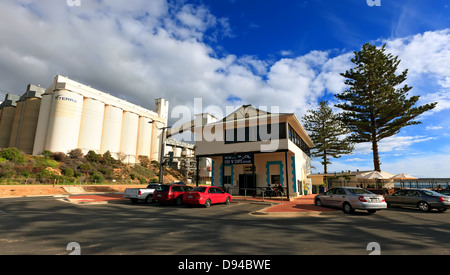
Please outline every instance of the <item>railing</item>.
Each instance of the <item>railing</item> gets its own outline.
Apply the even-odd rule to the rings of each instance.
[[[280,192],[280,190],[274,189],[269,189],[261,187],[251,188],[250,188],[249,188],[227,187],[229,188],[225,188],[227,192],[231,194],[233,196],[244,196],[244,199],[247,199],[247,197],[251,197],[255,198],[257,197],[261,197],[263,202],[264,202],[266,198],[280,198],[282,203],[283,202],[283,198],[286,197],[286,193],[284,188],[283,186],[283,191]],[[241,195],[241,191],[243,191],[243,195]]]

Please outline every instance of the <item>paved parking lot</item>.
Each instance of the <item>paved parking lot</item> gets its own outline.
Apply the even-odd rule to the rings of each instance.
[[[77,205],[58,201],[53,198],[34,198],[32,199],[0,199],[0,254],[65,255],[73,252],[66,249],[69,243],[79,243],[81,254],[109,254],[180,255],[254,255],[359,254],[366,255],[370,253],[367,249],[368,243],[378,243],[382,254],[450,254],[450,213],[421,213],[413,209],[388,209],[371,216],[363,211],[350,216],[338,211],[337,215],[293,217],[277,217],[251,214],[268,206],[243,202],[226,205],[215,205],[210,208],[165,206],[134,204],[124,201],[114,203],[94,205]]]

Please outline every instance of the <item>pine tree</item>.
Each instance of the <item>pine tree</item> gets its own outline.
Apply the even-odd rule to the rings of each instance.
[[[322,159],[321,163],[324,167],[324,173],[327,174],[327,166],[331,163],[329,158],[340,158],[342,155],[351,153],[353,149],[353,145],[349,141],[344,135],[351,133],[350,132],[341,121],[339,115],[333,113],[332,109],[328,105],[327,101],[322,101],[318,110],[317,111],[309,110],[307,114],[303,118],[305,129],[310,132],[310,137],[316,146],[312,153],[312,157],[317,157]]]
[[[413,96],[408,99],[408,92],[413,88],[407,85],[400,86],[407,78],[408,69],[397,75],[396,73],[400,60],[391,54],[386,54],[385,45],[379,48],[368,43],[363,46],[361,51],[355,52],[355,56],[352,60],[356,67],[341,74],[346,79],[345,83],[350,89],[334,96],[345,103],[335,105],[343,110],[342,120],[352,132],[351,139],[354,143],[372,142],[374,170],[381,171],[378,149],[378,142],[385,138],[398,134],[403,127],[422,123],[414,119],[425,112],[433,109],[437,103],[426,104],[418,107],[412,107],[419,101],[420,96]]]

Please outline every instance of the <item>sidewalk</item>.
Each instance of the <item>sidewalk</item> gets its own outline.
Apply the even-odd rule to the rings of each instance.
[[[283,203],[278,202],[280,203],[255,212],[251,214],[256,215],[263,215],[281,217],[289,217],[312,216],[316,216],[331,215],[339,213],[336,209],[332,209],[328,208],[318,207],[314,205],[314,199],[315,195],[308,195],[302,197],[296,198],[290,201],[283,201]]]

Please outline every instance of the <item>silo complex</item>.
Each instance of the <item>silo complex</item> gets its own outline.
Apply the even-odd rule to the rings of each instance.
[[[147,156],[152,160],[159,160],[159,151],[161,131],[155,131],[155,127],[161,128],[167,126],[168,108],[168,102],[163,99],[156,99],[155,104],[156,113],[79,83],[62,76],[56,76],[52,85],[46,90],[34,85],[29,85],[26,93],[20,98],[13,95],[8,95],[0,106],[0,148],[16,147],[28,154],[40,155],[46,150],[67,153],[74,149],[78,148],[82,150],[84,154],[91,150],[97,153],[103,154],[108,151],[116,158],[120,158],[126,163],[137,163],[139,155]]]

